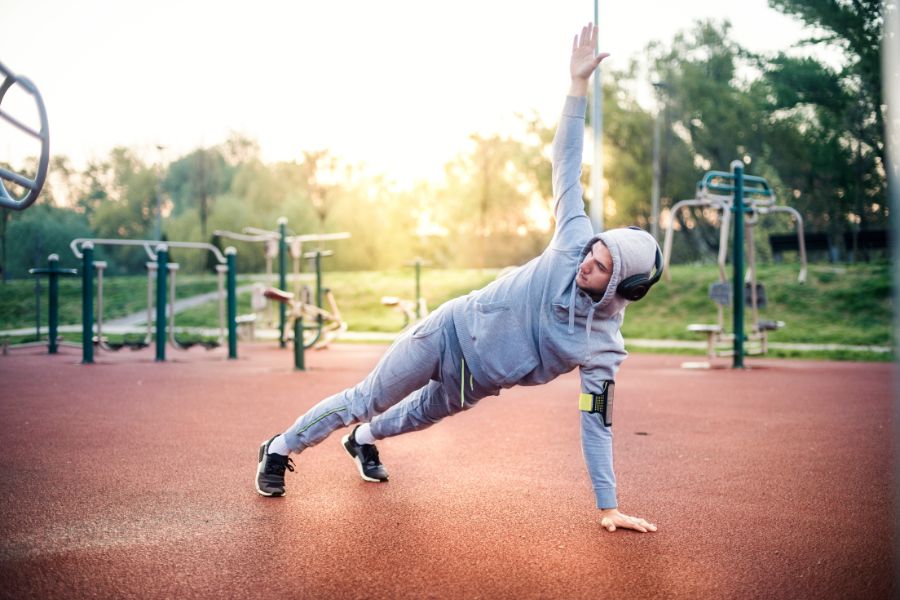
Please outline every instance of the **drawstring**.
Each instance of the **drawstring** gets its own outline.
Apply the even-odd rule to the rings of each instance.
[[[594,315],[595,309],[595,305],[592,305],[587,317],[586,326],[586,330],[587,342],[586,347],[588,348],[588,352],[590,353],[590,340],[592,328],[592,323]],[[586,360],[590,360],[590,354],[587,355]]]
[[[575,331],[574,323],[575,319],[575,296],[578,288],[576,283],[573,280],[572,289],[570,294],[569,303],[569,311],[568,334],[572,335]]]
[[[588,337],[588,341],[590,338],[592,322],[594,316],[595,310],[595,306],[592,305],[590,310],[588,314],[586,325],[586,333]]]
[[[461,358],[461,407],[465,408],[465,362],[464,358]],[[470,371],[469,384],[470,390],[474,392],[474,378]]]

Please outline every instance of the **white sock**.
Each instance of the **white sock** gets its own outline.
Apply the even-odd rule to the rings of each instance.
[[[267,453],[274,453],[286,456],[290,454],[290,450],[286,444],[283,433],[273,439],[270,443],[268,448]]]
[[[357,444],[367,445],[374,444],[375,440],[371,433],[371,429],[369,423],[366,423],[357,428],[354,436]]]

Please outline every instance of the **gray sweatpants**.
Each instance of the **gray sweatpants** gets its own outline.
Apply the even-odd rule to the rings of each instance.
[[[370,422],[372,436],[379,439],[426,428],[443,418],[469,408],[486,396],[499,394],[499,388],[485,386],[475,381],[464,362],[453,322],[451,302],[447,302],[415,327],[401,335],[388,350],[371,373],[360,383],[323,400],[299,418],[284,434],[287,445],[294,452],[299,452],[320,442],[336,429],[358,422]]]

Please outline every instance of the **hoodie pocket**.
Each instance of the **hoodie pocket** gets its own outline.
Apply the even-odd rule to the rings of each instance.
[[[517,383],[539,364],[538,354],[532,337],[517,314],[512,309],[508,301],[485,303],[475,302],[471,331],[473,344],[480,359],[481,369],[490,380],[502,387],[508,387]]]

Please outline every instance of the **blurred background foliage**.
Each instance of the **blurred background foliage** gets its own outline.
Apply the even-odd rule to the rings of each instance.
[[[67,245],[75,237],[164,239],[207,242],[238,247],[240,272],[262,272],[265,267],[263,245],[217,239],[214,230],[240,231],[247,226],[275,230],[278,217],[287,217],[290,234],[349,231],[353,241],[328,244],[337,251],[327,267],[334,270],[392,269],[419,255],[436,267],[496,268],[525,262],[544,249],[552,232],[550,146],[556,125],[522,114],[520,136],[472,136],[470,150],[447,163],[444,180],[401,189],[381,175],[373,175],[324,151],[305,152],[299,161],[265,164],[256,142],[237,133],[220,145],[198,148],[165,164],[148,163],[129,148],[114,148],[107,157],[75,170],[65,156],[54,156],[43,196],[35,208],[19,213],[2,210],[0,225],[0,263],[3,280],[26,277],[28,268],[44,264],[48,253],[59,253],[64,267],[78,267]],[[808,0],[770,0],[772,7],[804,21],[816,35],[806,42],[807,50],[827,46],[840,49],[841,65],[814,58],[816,52],[755,55],[731,41],[727,21],[703,21],[665,43],[653,43],[624,70],[604,72],[604,174],[606,181],[606,227],[637,225],[650,229],[654,120],[660,119],[661,230],[669,221],[668,209],[679,200],[694,197],[696,183],[707,169],[726,170],[733,159],[743,158],[748,173],[768,178],[780,201],[800,210],[808,232],[826,233],[840,257],[849,257],[857,233],[888,227],[879,54],[881,30],[881,2],[825,3]],[[717,223],[697,210],[677,215],[673,262],[713,263],[718,244]],[[137,248],[103,248],[97,256],[110,262],[108,274],[142,274],[147,256]],[[788,219],[762,219],[756,238],[761,259],[771,257],[766,234],[792,232]],[[172,257],[190,274],[211,269],[205,253],[175,250]],[[640,95],[651,86],[657,96],[649,102]],[[161,206],[162,231],[157,233],[157,206]],[[583,182],[589,181],[590,167],[585,164]],[[28,165],[11,166],[27,173]]]

